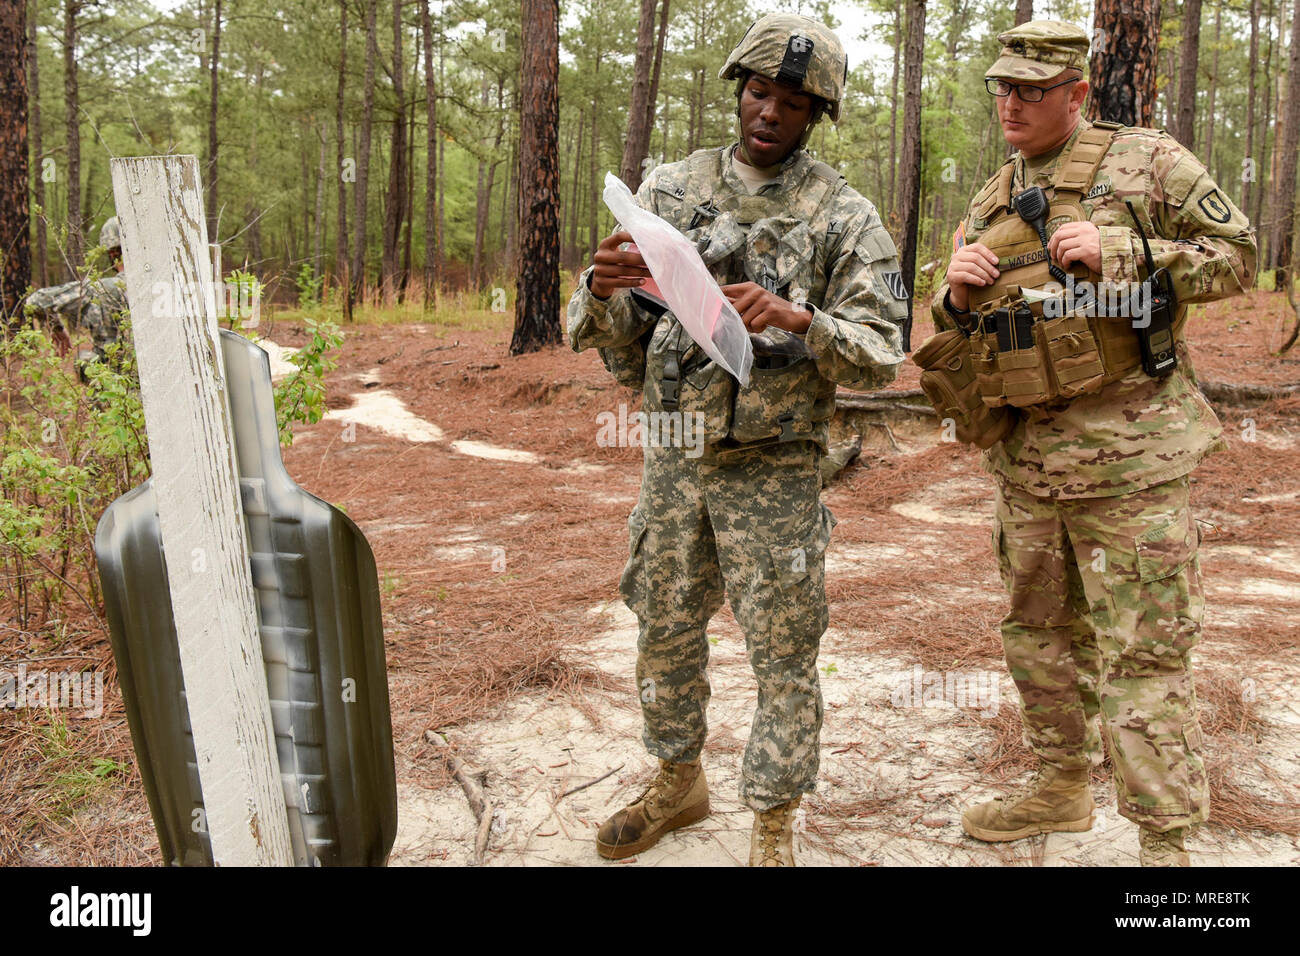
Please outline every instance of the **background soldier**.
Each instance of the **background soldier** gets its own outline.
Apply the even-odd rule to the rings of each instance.
[[[78,355],[79,368],[85,361],[105,360],[107,345],[118,341],[120,317],[128,312],[124,278],[120,275],[123,269],[120,228],[117,217],[111,217],[101,226],[98,243],[108,254],[114,274],[98,280],[79,279],[62,285],[35,290],[27,298],[27,305],[36,310],[49,314],[53,320],[51,335],[61,356],[66,354],[72,343],[60,317],[66,316],[71,324],[79,324],[90,331],[93,342],[93,351]]]
[[[1188,474],[1206,454],[1222,446],[1220,423],[1195,383],[1182,332],[1187,305],[1246,292],[1253,286],[1256,249],[1250,225],[1192,154],[1163,132],[1086,122],[1079,112],[1089,87],[1082,75],[1089,44],[1086,32],[1069,24],[1035,20],[1001,35],[1002,54],[987,74],[1006,140],[1019,151],[977,195],[954,240],[956,250],[932,307],[939,328],[960,327],[969,337],[985,402],[1005,405],[1014,417],[1011,432],[985,452],[984,464],[997,480],[995,543],[1000,570],[1012,601],[1001,629],[1007,661],[1021,695],[1026,741],[1043,762],[1029,785],[1009,796],[966,810],[962,827],[977,839],[1002,842],[1052,830],[1083,831],[1093,826],[1088,768],[1102,759],[1100,725],[1114,761],[1119,813],[1139,824],[1142,865],[1188,865],[1183,835],[1209,813],[1190,654],[1200,636],[1203,601],[1197,554],[1199,535],[1188,506]],[[1053,267],[1109,283],[1133,284],[1147,275],[1133,214],[1149,237],[1156,267],[1167,269],[1179,303],[1172,322],[1178,367],[1153,377],[1140,365],[1142,318],[1078,319],[1057,339],[1041,325],[1045,347],[1018,370],[1008,356],[1036,354],[1015,341],[1020,326],[1011,317],[1031,298],[1020,292],[1048,278],[1040,241],[1010,205],[1011,198],[1036,185],[1050,196],[1047,251]]]
[[[823,557],[835,519],[820,502],[819,462],[826,449],[836,383],[867,390],[892,381],[902,360],[900,324],[906,307],[895,248],[874,207],[832,170],[801,149],[821,115],[837,120],[848,65],[842,47],[830,29],[804,16],[768,15],[754,22],[719,74],[737,81],[738,144],[702,151],[654,170],[638,191],[637,202],[670,222],[693,241],[751,332],[770,336],[756,347],[754,375],[746,389],[702,353],[671,314],[633,292],[649,274],[639,254],[618,248],[632,236],[618,231],[604,240],[568,306],[568,333],[574,350],[596,347],[619,380],[644,390],[643,411],[676,414],[704,425],[704,455],[690,458],[681,447],[645,447],[642,492],[629,520],[630,554],[619,589],[639,621],[637,680],[645,724],[643,743],[660,761],[660,773],[638,800],[606,821],[596,838],[600,855],[619,859],[649,848],[666,832],[708,815],[708,792],[699,758],[706,735],[708,622],[729,593],[759,686],[757,710],[744,759],[740,797],[755,812],[750,865],[792,865],[791,820],[802,794],[815,788],[823,710],[816,665],[820,637],[828,624]]]

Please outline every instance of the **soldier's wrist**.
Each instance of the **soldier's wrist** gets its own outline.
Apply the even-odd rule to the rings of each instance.
[[[951,288],[945,292],[943,303],[944,310],[955,318],[965,318],[971,314],[969,309],[959,309],[951,302]]]

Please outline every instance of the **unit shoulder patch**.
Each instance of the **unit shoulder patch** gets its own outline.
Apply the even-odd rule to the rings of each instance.
[[[1216,222],[1223,224],[1228,222],[1231,217],[1231,211],[1223,197],[1216,188],[1212,188],[1199,198],[1198,204],[1207,217]]]

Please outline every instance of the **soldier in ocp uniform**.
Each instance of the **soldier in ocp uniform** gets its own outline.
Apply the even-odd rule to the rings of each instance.
[[[1253,285],[1257,249],[1249,223],[1192,153],[1162,131],[1088,122],[1082,117],[1088,37],[1081,28],[1054,21],[1033,21],[1001,34],[1002,54],[986,75],[1007,141],[1019,150],[978,193],[954,238],[955,251],[932,308],[939,333],[916,353],[942,412],[968,428],[998,486],[993,544],[1012,606],[1001,626],[1006,659],[1021,696],[1025,738],[1042,763],[1027,787],[964,812],[963,829],[978,840],[1005,841],[1054,830],[1086,831],[1094,824],[1088,768],[1101,761],[1103,735],[1114,763],[1119,813],[1138,824],[1142,865],[1189,865],[1184,840],[1188,829],[1208,818],[1208,796],[1190,655],[1200,636],[1203,600],[1197,553],[1199,533],[1188,506],[1189,474],[1204,456],[1222,446],[1221,425],[1196,385],[1183,335],[1187,305],[1244,293]],[[1178,306],[1161,313],[1159,284],[1137,285],[1148,277],[1141,232],[1149,238],[1154,267],[1166,273]],[[1051,296],[1062,289],[1081,292],[1072,301]],[[1087,288],[1097,289],[1092,310],[1085,308]],[[950,361],[949,376],[931,356]]]
[[[625,858],[654,844],[664,833],[707,816],[709,796],[699,756],[706,737],[708,622],[728,594],[758,683],[758,705],[743,762],[741,800],[755,811],[750,865],[792,865],[791,822],[802,795],[815,787],[823,710],[816,665],[819,642],[829,620],[824,585],[824,554],[835,520],[820,500],[819,460],[825,452],[837,384],[868,390],[892,381],[902,360],[901,327],[907,308],[895,248],[873,205],[802,148],[822,115],[838,120],[848,61],[832,31],[810,18],[776,13],[755,21],[726,62],[719,77],[736,81],[738,142],[653,169],[636,200],[688,236],[756,339],[753,377],[744,388],[696,346],[674,316],[637,292],[650,273],[639,253],[619,249],[632,236],[620,230],[604,240],[568,306],[568,334],[574,350],[596,347],[618,380],[643,390],[643,412],[685,416],[703,427],[703,454],[695,458],[682,447],[646,445],[641,496],[628,521],[630,554],[619,589],[639,622],[637,681],[644,719],[644,744],[660,761],[660,773],[640,798],[605,822],[597,836],[598,853],[608,858]]]
[[[115,215],[104,222],[99,235],[99,244],[108,254],[114,274],[98,280],[78,279],[62,285],[35,290],[27,296],[26,304],[30,309],[52,316],[51,335],[61,356],[66,354],[72,344],[62,319],[86,328],[92,335],[93,350],[77,356],[79,367],[88,361],[104,361],[107,347],[119,339],[121,318],[128,313],[121,248],[121,234],[118,220]]]

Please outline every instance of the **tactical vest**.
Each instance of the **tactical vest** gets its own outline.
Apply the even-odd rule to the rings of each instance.
[[[1040,302],[1022,290],[1060,287],[1050,273],[1047,253],[1035,229],[1021,218],[1010,203],[1014,164],[1008,162],[974,199],[971,215],[989,222],[978,240],[998,256],[999,277],[988,287],[969,286],[969,310],[977,316],[970,340],[974,370],[982,399],[990,407],[1035,405],[1094,392],[1141,366],[1141,354],[1131,315],[1109,317],[1103,314],[1109,298],[1059,297]],[[1082,203],[1120,125],[1098,121],[1080,133],[1053,178],[1047,222],[1048,234],[1065,222],[1087,220]],[[1102,277],[1076,261],[1069,271],[1077,283],[1085,281],[1097,291]]]
[[[809,163],[800,180],[774,195],[733,194],[719,199],[713,194],[731,157],[728,148],[699,150],[688,157],[686,182],[659,185],[658,214],[693,242],[719,285],[751,280],[788,299],[799,298],[818,306],[824,297],[829,208],[845,179],[820,160]],[[833,415],[835,384],[820,376],[813,359],[757,355],[748,386],[743,388],[696,345],[670,311],[663,311],[644,339],[622,349],[601,349],[602,357],[622,383],[644,385],[644,412],[689,413],[703,421],[703,440],[721,453],[785,441],[812,440],[826,448],[826,422]],[[804,217],[795,216],[793,210],[812,210]],[[645,299],[637,298],[638,306],[649,308]]]

